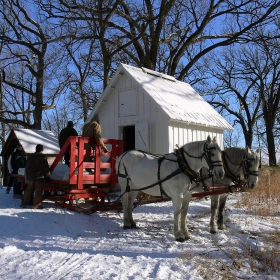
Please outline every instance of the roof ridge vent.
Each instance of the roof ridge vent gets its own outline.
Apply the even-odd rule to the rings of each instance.
[[[141,68],[144,73],[148,74],[161,78],[175,82],[176,82],[176,79],[172,76],[157,72],[147,68],[141,67]]]

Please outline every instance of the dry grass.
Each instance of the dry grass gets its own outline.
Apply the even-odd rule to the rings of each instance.
[[[278,248],[268,247],[260,249],[258,246],[252,247],[242,241],[241,244],[233,246],[230,244],[222,248],[216,243],[217,248],[225,254],[231,261],[227,262],[221,257],[216,257],[208,253],[203,255],[195,256],[191,254],[185,254],[179,257],[184,260],[191,263],[196,266],[199,273],[204,279],[248,279],[238,276],[238,272],[247,271],[251,274],[257,276],[263,273],[268,276],[279,270],[280,266],[280,251]]]
[[[249,213],[253,213],[259,216],[274,216],[280,214],[280,167],[263,167],[260,172],[259,178],[259,182],[257,187],[248,193],[245,193],[243,197],[237,202],[236,206],[240,208],[245,208]]]
[[[247,271],[247,273],[257,276],[263,273],[268,276],[279,270],[280,264],[280,249],[272,246],[268,247],[260,248],[256,245],[252,246],[245,243],[239,240],[238,244],[224,244],[222,248],[214,241],[215,246],[226,255],[228,260],[226,261],[224,257],[218,257],[209,253],[206,253],[202,255],[195,255],[190,252],[180,256],[185,262],[189,262],[197,268],[199,275],[205,279],[229,280],[234,279],[250,279],[246,277],[243,277],[238,273]]]

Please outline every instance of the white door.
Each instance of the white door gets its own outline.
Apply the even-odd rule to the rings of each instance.
[[[148,122],[143,122],[141,123],[136,123],[135,126],[135,143],[136,147],[134,147],[138,150],[142,150],[148,152],[149,152],[149,147],[150,143],[149,138],[149,127]]]

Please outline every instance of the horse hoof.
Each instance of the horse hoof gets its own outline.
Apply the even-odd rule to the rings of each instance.
[[[182,242],[181,243],[185,241],[185,239],[183,238],[176,238],[177,243],[178,242]]]
[[[123,229],[126,230],[131,229],[131,226],[123,226]]]
[[[218,234],[218,231],[210,231],[211,234]]]
[[[131,229],[137,229],[138,227],[136,225],[135,223],[135,225],[131,225]]]
[[[220,225],[217,227],[221,230],[225,230],[226,228],[226,226],[224,225]]]

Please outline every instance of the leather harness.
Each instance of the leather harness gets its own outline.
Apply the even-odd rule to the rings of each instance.
[[[120,169],[121,161],[123,157],[128,151],[123,154],[119,162],[118,168],[117,175],[122,178],[126,178],[127,182],[126,188],[126,192],[135,191],[142,191],[153,187],[159,185],[160,190],[161,198],[163,198],[163,196],[168,197],[162,188],[162,183],[181,173],[189,177],[191,182],[198,182],[200,178],[200,174],[191,169],[184,155],[185,152],[189,157],[197,158],[201,158],[205,157],[208,164],[212,168],[217,163],[211,161],[208,154],[210,149],[206,149],[206,142],[204,146],[204,151],[201,157],[197,157],[191,156],[184,151],[183,147],[174,150],[174,153],[177,158],[177,160],[168,159],[164,156],[160,156],[149,153],[140,150],[138,151],[144,154],[149,154],[153,156],[158,157],[158,168],[157,177],[158,181],[148,186],[138,189],[131,189],[129,185],[129,181],[131,180],[128,175],[125,165],[123,165],[124,167],[125,174],[121,174],[119,170]],[[178,163],[178,169],[173,172],[167,176],[162,180],[160,174],[160,169],[161,165],[164,160],[172,161]],[[208,178],[213,176],[209,171]]]

